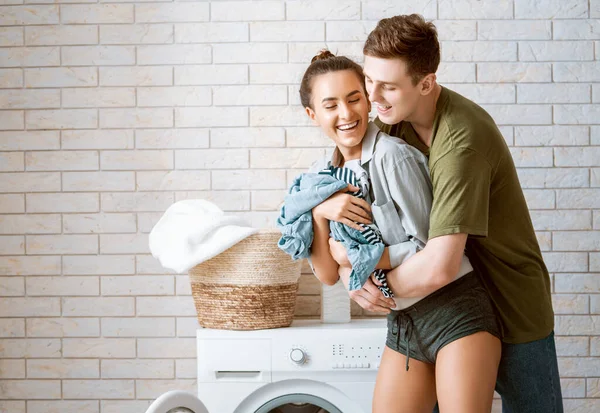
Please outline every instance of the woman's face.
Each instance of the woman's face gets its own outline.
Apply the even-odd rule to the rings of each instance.
[[[347,156],[360,158],[361,143],[367,129],[370,104],[366,96],[361,80],[356,73],[350,70],[331,72],[315,77],[312,81],[312,105],[314,109],[307,107],[306,112],[316,125],[320,126],[323,130],[336,144],[346,159],[351,159]]]

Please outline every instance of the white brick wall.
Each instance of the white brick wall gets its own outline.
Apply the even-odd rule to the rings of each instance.
[[[195,390],[195,314],[188,279],[165,270],[148,254],[148,233],[163,211],[176,200],[202,197],[246,218],[255,225],[272,225],[289,181],[330,147],[329,141],[306,120],[297,95],[299,80],[311,57],[323,46],[361,60],[363,40],[379,18],[415,11],[436,22],[443,45],[439,81],[483,105],[497,119],[515,160],[546,263],[552,274],[558,350],[566,412],[600,412],[600,57],[600,0],[436,0],[421,2],[367,0],[299,0],[154,2],[143,0],[115,4],[85,0],[44,1],[6,0],[0,7],[0,413],[115,413],[144,411],[151,399],[172,388]],[[302,276],[297,316],[319,316],[319,286],[311,275]],[[367,315],[353,304],[354,315]]]

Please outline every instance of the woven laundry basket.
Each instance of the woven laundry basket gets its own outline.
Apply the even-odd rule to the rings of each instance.
[[[222,253],[196,266],[189,270],[192,293],[200,325],[209,328],[236,330],[250,330],[286,327],[290,325],[293,318],[301,266],[300,261],[295,262],[276,245],[282,233],[275,229],[264,229],[248,237]]]

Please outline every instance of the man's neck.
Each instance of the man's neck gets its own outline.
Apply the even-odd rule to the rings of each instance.
[[[431,93],[427,95],[423,98],[422,103],[415,114],[414,118],[410,122],[418,137],[427,147],[431,147],[433,126],[436,112],[436,106],[442,89],[440,85],[436,83],[434,89]]]

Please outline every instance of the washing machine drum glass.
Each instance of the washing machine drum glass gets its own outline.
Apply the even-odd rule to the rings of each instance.
[[[343,413],[329,402],[318,397],[306,394],[293,394],[279,397],[268,402],[259,408],[255,413]]]
[[[319,407],[309,404],[287,404],[287,405],[275,408],[268,413],[331,413]]]

